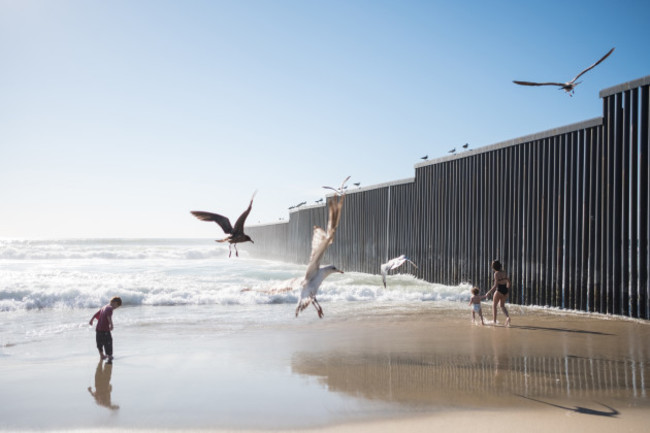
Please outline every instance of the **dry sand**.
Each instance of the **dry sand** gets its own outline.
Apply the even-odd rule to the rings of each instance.
[[[396,311],[388,308],[359,316],[338,316],[334,310],[324,320],[300,321],[271,328],[262,326],[229,336],[168,335],[152,340],[152,335],[132,330],[116,336],[121,351],[112,367],[98,366],[86,341],[71,350],[87,351],[82,357],[61,356],[24,362],[5,356],[0,374],[0,430],[7,431],[240,431],[391,432],[395,431],[498,432],[522,430],[528,432],[649,432],[650,326],[648,322],[513,307],[513,327],[471,325],[468,310],[427,309]],[[39,423],[25,420],[34,415],[43,417]],[[87,386],[97,395],[91,398]]]

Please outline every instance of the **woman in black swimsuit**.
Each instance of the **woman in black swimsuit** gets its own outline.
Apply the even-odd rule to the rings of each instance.
[[[510,287],[511,283],[505,271],[502,270],[502,265],[498,260],[494,260],[491,264],[491,266],[494,271],[494,283],[487,295],[494,291],[493,304],[493,322],[497,324],[497,305],[500,305],[501,309],[506,317],[505,325],[510,326],[510,318],[507,310],[505,306],[505,303],[508,297]]]

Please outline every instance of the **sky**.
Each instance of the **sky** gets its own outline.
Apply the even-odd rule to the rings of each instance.
[[[323,185],[338,185],[347,176],[364,187],[413,177],[421,156],[437,159],[466,143],[476,148],[602,116],[600,90],[650,75],[647,26],[650,21],[650,1],[567,1],[249,0],[175,1],[157,0],[0,0],[0,238],[218,238],[223,234],[217,226],[194,219],[189,210],[203,210],[227,215],[233,223],[258,191],[247,224],[272,223],[289,218],[289,206],[305,201],[309,204],[328,194]],[[613,55],[583,76],[573,98],[553,87],[522,87],[511,81],[567,81],[614,47]]]

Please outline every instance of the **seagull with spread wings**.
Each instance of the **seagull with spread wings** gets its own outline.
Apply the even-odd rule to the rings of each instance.
[[[336,193],[329,202],[329,214],[327,232],[319,227],[315,226],[313,231],[312,242],[312,248],[309,262],[305,276],[300,285],[301,290],[295,313],[296,317],[306,308],[311,304],[316,308],[319,318],[323,318],[323,311],[316,297],[319,288],[324,279],[333,273],[344,273],[333,265],[324,266],[320,267],[320,263],[328,247],[333,243],[335,234],[340,220],[342,208],[345,196],[345,184],[349,177],[343,181],[339,190],[329,187],[324,187],[335,191]]]
[[[572,96],[574,92],[576,86],[581,83],[576,81],[578,78],[599,64],[603,61],[613,52],[615,48],[610,49],[603,57],[593,64],[587,68],[582,71],[577,75],[570,81],[564,83],[558,82],[539,82],[519,81],[515,80],[513,81],[515,84],[531,86],[539,86],[550,85],[557,86],[561,89],[568,93]]]
[[[219,214],[201,211],[190,211],[197,218],[203,221],[212,221],[219,225],[227,236],[226,238],[215,241],[218,242],[229,242],[229,257],[231,257],[231,249],[233,245],[235,248],[237,258],[238,256],[237,243],[250,242],[254,243],[250,237],[244,233],[244,224],[252,208],[253,200],[255,196],[256,192],[252,196],[248,208],[239,216],[233,228],[228,218]]]
[[[385,263],[380,266],[381,274],[384,287],[386,289],[386,279],[388,272],[395,269],[399,267],[406,262],[408,262],[413,265],[417,270],[417,266],[409,259],[404,255],[400,255],[400,256],[392,259]]]

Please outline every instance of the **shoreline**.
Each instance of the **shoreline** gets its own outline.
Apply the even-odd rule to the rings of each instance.
[[[559,432],[593,425],[592,431],[641,431],[650,402],[648,393],[650,324],[625,318],[605,318],[535,309],[512,308],[512,327],[471,325],[469,308],[450,309],[424,304],[418,308],[339,311],[335,304],[329,304],[323,321],[310,316],[222,332],[208,319],[196,323],[136,324],[133,317],[170,315],[175,307],[131,307],[119,310],[115,317],[116,360],[110,367],[98,362],[92,330],[83,328],[71,336],[45,337],[37,343],[2,348],[0,431],[186,431],[190,432],[317,431],[334,433],[352,431],[429,430],[433,426],[453,432],[479,427],[485,431],[503,431],[504,426],[531,425],[530,431],[548,431],[550,425]],[[289,317],[294,305],[262,306]],[[197,307],[191,317],[209,316],[214,307]],[[100,397],[89,395],[88,387]],[[87,320],[85,310],[78,315]],[[30,417],[39,412],[38,421]]]

